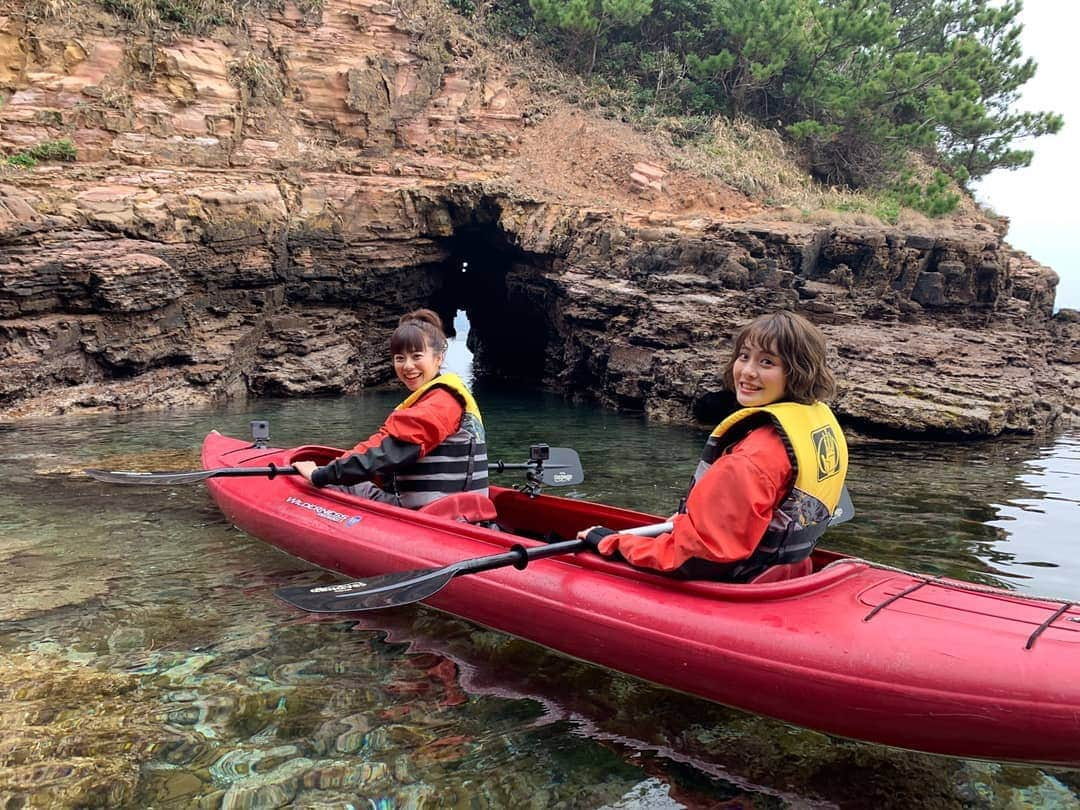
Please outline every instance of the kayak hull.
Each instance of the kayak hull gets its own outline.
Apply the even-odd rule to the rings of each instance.
[[[838,736],[951,756],[1080,768],[1080,607],[947,580],[934,580],[819,550],[813,574],[782,582],[744,585],[680,581],[634,569],[587,552],[534,561],[523,571],[507,567],[455,579],[425,602],[430,606],[565,654],[726,705]],[[351,578],[439,566],[507,551],[512,544],[535,545],[553,537],[569,538],[582,528],[600,523],[618,529],[661,522],[657,516],[587,502],[492,487],[502,532],[313,488],[297,475],[271,478],[215,477],[206,483],[226,518],[246,532],[305,561]],[[212,432],[203,443],[203,468],[282,465],[304,459],[325,460],[333,451],[327,448],[266,449]]]

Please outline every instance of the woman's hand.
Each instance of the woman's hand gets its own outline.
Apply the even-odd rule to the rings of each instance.
[[[308,481],[311,482],[311,476],[313,472],[318,466],[316,463],[309,461],[301,461],[297,462],[294,462],[292,466],[296,469],[298,473]]]
[[[612,530],[601,526],[595,526],[582,530],[576,535],[577,539],[587,544],[590,549],[599,553],[604,553],[599,550],[600,542],[606,537],[616,533]]]

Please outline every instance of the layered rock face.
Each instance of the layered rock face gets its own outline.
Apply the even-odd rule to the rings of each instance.
[[[664,155],[581,113],[560,112],[531,96],[526,82],[483,49],[454,34],[442,4],[332,0],[320,9],[278,11],[200,39],[164,32],[140,36],[93,6],[79,5],[61,21],[6,2],[0,22],[0,144],[9,155],[61,137],[75,142],[79,160],[0,172],[0,415],[56,414],[83,409],[187,406],[263,394],[315,395],[350,392],[389,380],[386,339],[401,312],[429,305],[450,319],[456,309],[467,310],[479,372],[670,419],[712,422],[733,403],[718,379],[736,327],[756,314],[782,307],[799,310],[821,325],[829,337],[842,389],[835,406],[847,424],[868,431],[981,437],[1060,428],[1080,422],[1080,317],[1068,310],[1052,316],[1055,274],[1008,247],[985,223],[931,225],[918,234],[880,227],[769,222],[768,212],[726,188],[686,175]]]

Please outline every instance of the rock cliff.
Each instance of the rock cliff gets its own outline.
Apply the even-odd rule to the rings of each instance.
[[[1051,430],[1080,422],[1080,315],[1068,310],[1052,315],[1056,274],[1009,247],[991,223],[971,220],[928,224],[917,232],[881,226],[778,221],[760,203],[684,169],[675,148],[542,96],[515,63],[455,31],[452,15],[438,1],[338,0],[253,14],[202,39],[162,27],[146,35],[91,3],[0,1],[0,147],[10,156],[65,137],[78,148],[77,162],[0,169],[0,417],[199,404],[252,395],[343,393],[387,381],[386,338],[399,313],[421,305],[470,315],[472,347],[481,372],[671,419],[711,422],[732,404],[717,379],[734,328],[755,314],[780,307],[795,308],[821,325],[830,339],[842,388],[835,407],[846,424],[867,432],[967,436]]]

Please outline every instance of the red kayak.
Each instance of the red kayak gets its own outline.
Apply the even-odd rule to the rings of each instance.
[[[818,549],[810,573],[785,581],[742,584],[680,581],[630,568],[587,551],[535,560],[522,571],[508,565],[451,581],[425,601],[430,606],[565,654],[730,706],[838,736],[937,754],[1071,767],[1080,767],[1080,609],[1075,604],[1026,597],[991,588],[912,574]],[[491,487],[498,527],[492,528],[355,498],[339,491],[313,488],[297,475],[208,478],[211,494],[228,519],[241,529],[305,561],[353,578],[440,566],[507,552],[516,544],[532,550],[554,536],[571,539],[582,528],[600,523],[618,530],[659,522],[655,516],[583,501]],[[271,449],[211,432],[203,444],[203,468],[287,466],[298,459],[327,460],[338,452],[324,448]]]

